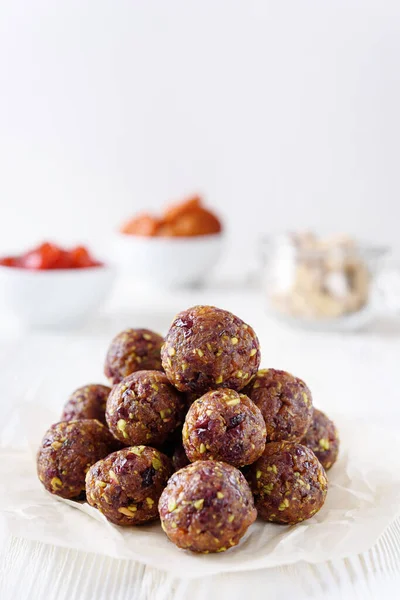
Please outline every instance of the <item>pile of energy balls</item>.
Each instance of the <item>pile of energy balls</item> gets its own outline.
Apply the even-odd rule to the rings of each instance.
[[[133,526],[159,518],[167,537],[179,547],[201,553],[222,552],[237,544],[257,516],[268,522],[293,525],[313,516],[324,504],[328,486],[326,472],[337,459],[339,442],[335,425],[325,414],[313,408],[310,390],[302,380],[284,371],[272,369],[260,369],[260,350],[258,338],[252,328],[230,312],[210,306],[194,306],[176,316],[165,339],[147,329],[127,329],[115,337],[107,353],[104,372],[113,386],[88,385],[75,391],[66,403],[60,421],[49,428],[36,457],[39,479],[49,492],[65,498],[87,501],[113,523],[122,526]]]

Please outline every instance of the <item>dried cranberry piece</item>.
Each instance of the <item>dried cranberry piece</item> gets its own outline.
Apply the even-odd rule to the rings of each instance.
[[[148,487],[152,485],[153,483],[153,478],[156,472],[153,466],[150,466],[145,469],[141,475],[142,479],[142,487]]]
[[[236,427],[245,420],[246,416],[244,413],[239,413],[241,414],[236,415],[230,419],[228,428],[226,429],[231,429]]]

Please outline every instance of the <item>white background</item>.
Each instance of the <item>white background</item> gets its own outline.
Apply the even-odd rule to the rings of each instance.
[[[3,0],[0,4],[0,251],[19,249],[46,236],[57,240],[106,241],[121,219],[143,208],[157,207],[198,189],[225,218],[232,239],[249,250],[260,232],[313,228],[322,232],[346,230],[369,240],[400,246],[398,233],[400,184],[399,172],[400,102],[400,2],[387,0],[301,0],[202,0],[137,1],[131,0]]]

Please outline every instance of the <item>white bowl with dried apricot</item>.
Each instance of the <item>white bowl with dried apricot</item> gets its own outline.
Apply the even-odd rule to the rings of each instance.
[[[222,249],[223,235],[221,222],[212,212],[205,208],[197,196],[180,203],[168,207],[160,217],[147,214],[138,215],[124,224],[114,238],[114,257],[121,270],[132,275],[136,279],[155,286],[168,287],[183,287],[197,284],[201,282],[219,259]]]

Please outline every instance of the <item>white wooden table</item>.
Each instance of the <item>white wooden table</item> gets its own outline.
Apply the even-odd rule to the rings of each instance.
[[[253,291],[241,292],[224,289],[212,289],[174,293],[150,293],[139,292],[126,283],[120,283],[105,311],[82,329],[72,332],[22,332],[9,323],[0,323],[0,365],[2,376],[1,408],[5,423],[15,403],[29,398],[31,386],[53,369],[65,369],[69,380],[73,377],[76,386],[101,379],[102,363],[107,343],[116,332],[127,326],[146,326],[164,333],[177,311],[195,304],[207,303],[231,310],[253,325],[259,335],[263,352],[262,365],[286,369],[304,378],[312,390],[315,404],[324,410],[356,416],[362,420],[373,420],[399,431],[400,403],[397,372],[400,354],[400,323],[379,323],[362,333],[341,335],[290,330],[268,319],[264,313],[261,295]],[[59,548],[21,539],[7,539],[3,534],[0,548],[0,600],[87,599],[106,600],[191,598],[258,598],[262,596],[285,598],[397,598],[400,584],[400,523],[394,523],[373,547],[361,555],[342,560],[312,565],[301,563],[292,566],[192,580],[176,577],[141,564]],[[55,406],[61,405],[65,391],[61,380],[60,387],[55,392]]]

